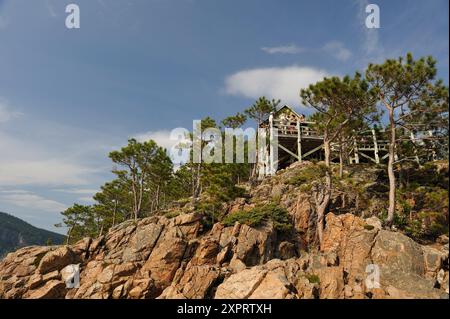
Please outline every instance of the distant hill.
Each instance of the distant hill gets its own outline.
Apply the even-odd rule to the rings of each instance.
[[[49,241],[53,244],[60,244],[64,242],[65,236],[56,233],[41,229],[35,227],[18,218],[5,213],[0,212],[0,259],[9,252],[25,246],[36,245],[46,245]]]

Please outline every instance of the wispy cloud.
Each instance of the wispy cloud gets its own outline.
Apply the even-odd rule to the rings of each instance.
[[[51,0],[47,0],[45,1],[46,5],[46,6],[50,16],[52,17],[56,17],[58,16],[55,9],[53,4]]]
[[[373,62],[378,62],[385,58],[386,54],[383,46],[379,38],[379,29],[375,28],[367,28],[365,23],[367,16],[366,7],[370,4],[368,0],[355,0],[355,4],[357,7],[357,14],[356,16],[357,22],[363,35],[362,47],[363,59],[363,63],[366,64],[368,60],[373,60]],[[383,13],[381,11],[380,15]]]
[[[5,123],[11,121],[19,116],[23,115],[23,119],[15,125],[0,125],[0,186],[37,185],[43,186],[82,185],[89,185],[95,175],[100,172],[100,167],[95,167],[87,164],[86,158],[89,152],[98,152],[98,141],[91,140],[88,145],[81,136],[81,130],[72,130],[60,124],[44,123],[23,114],[15,110],[6,103],[4,99],[0,99],[0,123]],[[95,144],[96,148],[91,145]]]
[[[83,203],[92,204],[96,202],[93,198],[93,197],[96,193],[100,191],[99,189],[94,189],[74,188],[69,188],[63,189],[65,188],[61,189],[54,189],[53,191],[64,193],[68,194],[81,195],[81,196],[77,198],[78,201]]]
[[[290,44],[288,45],[282,46],[266,47],[262,47],[261,50],[267,53],[272,54],[296,54],[301,53],[305,51],[305,49],[298,46],[294,44]]]
[[[340,41],[330,41],[323,46],[319,48],[305,48],[298,46],[294,44],[284,45],[286,46],[264,47],[260,49],[269,54],[289,54],[312,53],[324,53],[330,55],[340,61],[346,61],[352,56],[352,52]]]
[[[305,87],[320,80],[324,77],[330,75],[327,71],[310,67],[295,66],[282,67],[262,68],[243,70],[228,76],[225,80],[225,91],[227,94],[255,99],[263,95],[269,98],[282,99],[284,103],[295,105],[300,105],[300,100],[299,93],[300,89]]]
[[[9,121],[20,116],[20,115],[24,115],[20,112],[12,110],[12,108],[7,102],[7,101],[1,98],[0,99],[0,123],[8,122]]]
[[[23,159],[12,162],[0,160],[0,185],[74,185],[81,185],[89,183],[88,176],[96,172],[95,170],[88,168],[76,163],[71,163],[64,159],[57,159],[27,160]]]
[[[54,189],[54,191],[59,192],[73,194],[90,195],[94,195],[94,194],[99,191],[97,189],[93,189],[75,188],[69,188],[65,189]]]
[[[343,61],[347,61],[352,56],[352,52],[348,49],[345,46],[342,42],[336,41],[332,41],[328,43],[323,47],[324,51],[328,53],[334,57],[338,60]]]
[[[66,205],[57,201],[45,198],[36,194],[32,192],[21,190],[15,190],[1,191],[0,189],[0,200],[9,204],[20,207],[29,208],[35,210],[58,213],[66,209],[67,207]]]

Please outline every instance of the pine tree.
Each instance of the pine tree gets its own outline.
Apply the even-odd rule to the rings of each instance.
[[[127,214],[131,211],[132,203],[131,193],[129,191],[129,185],[121,180],[115,178],[115,180],[105,183],[101,188],[100,192],[96,193],[93,198],[97,203],[95,206],[97,213],[102,216],[102,228],[106,230],[125,220],[127,218]]]
[[[156,195],[158,202],[162,183],[161,176],[164,178],[171,169],[171,162],[164,150],[160,147],[152,140],[140,143],[134,139],[130,139],[127,146],[123,147],[120,151],[112,151],[109,155],[113,162],[121,166],[122,170],[117,169],[113,170],[117,177],[125,183],[129,183],[131,188],[132,200],[132,210],[135,220],[141,216],[144,205],[149,204],[149,196]],[[153,194],[146,191],[148,187],[155,189]]]
[[[239,128],[243,126],[247,120],[247,116],[246,115],[239,112],[233,116],[226,117],[221,123],[222,124],[224,128],[232,128],[234,129]]]
[[[62,212],[64,226],[68,228],[67,240],[67,244],[71,244],[83,238],[88,236],[95,237],[96,235],[94,224],[94,218],[91,206],[80,205],[75,203],[73,206],[69,208]],[[63,225],[59,224],[56,224],[57,227],[62,227]]]
[[[312,117],[316,122],[316,128],[323,136],[323,145],[325,156],[325,185],[317,184],[314,192],[317,214],[317,232],[320,244],[322,244],[325,214],[328,209],[332,195],[331,149],[331,144],[337,141],[340,135],[344,133],[351,123],[355,123],[363,116],[373,113],[375,109],[373,94],[369,89],[367,83],[362,79],[360,74],[356,73],[352,79],[348,75],[342,79],[337,77],[325,78],[306,89],[301,90],[300,95],[304,104],[313,108],[318,112]]]
[[[427,105],[435,99],[434,94],[437,88],[441,87],[441,82],[435,82],[436,70],[436,62],[432,57],[422,58],[415,61],[409,52],[405,59],[401,57],[396,60],[390,58],[381,64],[370,64],[366,72],[366,77],[375,91],[378,99],[382,106],[388,111],[389,119],[389,159],[388,163],[389,189],[389,205],[386,223],[391,226],[394,220],[396,197],[396,179],[394,169],[396,161],[399,140],[397,136],[397,128],[402,125],[403,120],[409,117],[416,110],[423,112],[428,111],[419,105]],[[448,91],[446,93],[441,90],[440,94],[447,94],[447,102],[448,100]]]

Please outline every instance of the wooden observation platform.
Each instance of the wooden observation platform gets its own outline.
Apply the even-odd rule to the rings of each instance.
[[[314,128],[314,122],[307,122],[305,116],[296,112],[291,108],[287,106],[283,106],[282,108],[271,114],[267,120],[260,125],[260,129],[269,137],[270,142],[268,146],[259,151],[258,162],[258,168],[259,176],[273,175],[279,169],[285,168],[296,161],[315,159],[321,160],[324,156],[323,145],[323,137]],[[347,152],[351,163],[369,162],[379,163],[387,159],[388,155],[388,141],[379,139],[375,130],[371,130],[363,132],[351,142]],[[331,145],[334,154],[336,150],[336,145]]]

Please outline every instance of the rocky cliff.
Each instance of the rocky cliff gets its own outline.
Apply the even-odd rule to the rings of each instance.
[[[327,215],[323,244],[320,249],[313,245],[313,210],[304,189],[285,183],[299,168],[292,168],[271,179],[266,180],[252,191],[249,198],[238,199],[224,208],[228,214],[238,210],[254,207],[257,203],[276,199],[288,211],[292,229],[288,232],[282,232],[269,220],[255,227],[237,222],[231,226],[218,223],[206,228],[202,212],[186,212],[174,217],[158,216],[123,223],[110,230],[108,234],[97,239],[86,238],[71,246],[27,247],[10,254],[0,263],[0,298],[224,298],[448,298],[448,243],[420,245],[402,233],[383,229],[377,217],[362,218],[349,213],[339,215],[331,212]],[[80,287],[70,289],[66,287],[67,265],[80,264]]]

